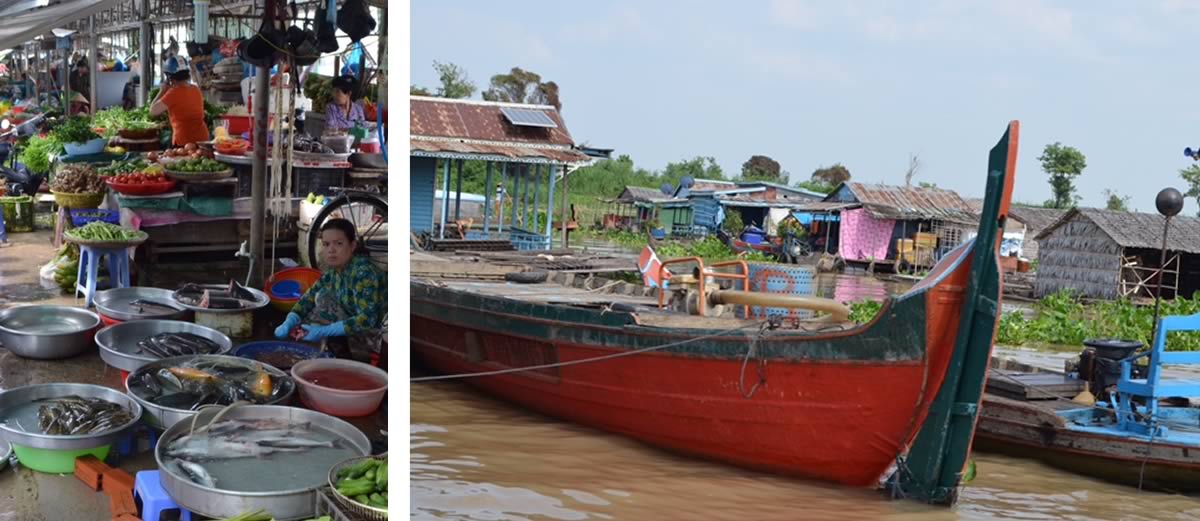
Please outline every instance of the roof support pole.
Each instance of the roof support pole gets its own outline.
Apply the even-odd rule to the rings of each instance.
[[[443,187],[440,202],[440,220],[439,239],[444,239],[446,223],[448,219],[449,205],[449,195],[452,159],[444,159]]]
[[[60,80],[62,100],[62,105],[64,109],[64,114],[69,114],[70,101],[72,97],[69,83],[71,50],[69,48],[62,50],[63,65],[60,70]]]
[[[45,84],[47,88],[47,103],[51,99],[54,88],[53,87],[55,81],[53,77],[51,66],[54,50],[47,50],[45,54],[45,60],[44,60],[46,75],[46,80]],[[63,107],[63,113],[66,113],[66,107]]]
[[[29,57],[27,53],[27,61],[26,72],[29,76],[29,79],[34,80],[32,89],[34,102],[35,105],[40,103],[40,99],[38,83],[36,80],[38,75],[34,68],[36,64],[37,54],[36,48],[33,52],[33,61],[29,61]],[[29,50],[31,46],[27,45],[25,49]]]
[[[254,150],[252,166],[251,197],[252,210],[250,236],[251,269],[248,276],[250,287],[261,287],[263,280],[261,261],[264,255],[267,171],[267,132],[269,109],[270,71],[268,67],[257,67],[253,97],[254,122],[253,135]],[[267,3],[267,17],[273,17],[272,3]],[[148,76],[143,81],[149,82]]]
[[[547,201],[545,233],[547,240],[547,249],[551,249],[553,240],[552,235],[553,232],[552,227],[554,203],[554,186],[555,176],[558,166],[552,164],[549,168]],[[565,220],[563,223],[565,227]]]
[[[501,181],[496,191],[497,202],[496,204],[497,226],[497,232],[502,234],[504,219],[504,206],[507,183],[508,162],[501,165]]]
[[[140,0],[139,17],[141,21],[138,46],[139,82],[137,92],[137,101],[139,106],[145,106],[151,101],[149,97],[152,81],[151,82],[153,61],[151,57],[151,25],[149,21],[150,0]]]
[[[99,70],[98,41],[99,37],[96,33],[96,15],[89,16],[89,30],[90,34],[89,43],[89,94],[88,98],[91,109],[93,115],[100,108],[97,95],[98,74]]]
[[[484,196],[485,198],[483,212],[483,229],[485,238],[489,238],[491,209],[491,204],[493,192],[492,185],[492,173],[493,165],[492,161],[487,161],[486,166],[486,172],[484,190]]]
[[[461,199],[462,189],[464,160],[458,159],[456,167],[456,186],[454,220],[457,222],[461,219]]]
[[[531,215],[527,229],[529,232],[536,234],[538,221],[538,209],[540,186],[540,181],[542,166],[536,164],[533,168],[533,192],[531,202]]]
[[[527,165],[517,165],[518,173],[518,187],[520,203],[520,209],[517,211],[520,218],[519,225],[522,230],[528,230],[526,215],[527,213],[528,173]],[[514,226],[518,225],[518,221],[514,220]]]
[[[510,228],[517,228],[517,213],[519,204],[520,174],[520,165],[514,165],[506,163],[506,169],[512,166],[512,189],[510,197],[511,201],[510,216]]]
[[[568,174],[569,172],[564,165],[562,180],[563,187],[561,195],[562,234],[561,246],[564,248],[568,248],[568,229],[567,225],[568,221]]]

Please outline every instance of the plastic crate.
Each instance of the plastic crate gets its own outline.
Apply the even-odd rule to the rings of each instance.
[[[119,211],[115,210],[99,209],[68,209],[73,227],[81,227],[91,222],[100,221],[111,224],[118,225],[120,220]]]

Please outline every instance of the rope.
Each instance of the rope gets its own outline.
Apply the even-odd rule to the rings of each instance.
[[[425,382],[499,375],[552,368],[556,368],[602,361],[680,346],[721,336],[760,325],[760,323],[756,322],[714,333],[681,341],[665,344],[583,359],[522,367],[480,372],[410,378],[410,383]]]
[[[745,399],[750,399],[761,385],[766,383],[765,370],[766,362],[765,358],[760,357],[757,369],[758,380],[747,393],[744,389],[744,380],[745,372],[749,359],[756,354],[759,341],[765,334],[768,328],[775,329],[770,320],[769,320],[762,324],[757,334],[750,342],[745,356],[744,356],[739,374],[738,387],[739,394]]]

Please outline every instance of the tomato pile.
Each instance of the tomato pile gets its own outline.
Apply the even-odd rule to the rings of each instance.
[[[121,174],[113,177],[112,182],[117,184],[128,185],[160,184],[167,181],[163,173],[154,171],[143,171]]]

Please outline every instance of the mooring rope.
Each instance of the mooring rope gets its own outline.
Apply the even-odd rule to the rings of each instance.
[[[481,372],[467,373],[410,378],[411,383],[425,382],[509,374],[537,370],[563,367],[596,362],[660,350],[688,344],[722,336],[738,331],[761,326],[764,322],[755,322],[702,336],[675,342],[582,359],[529,366]]]

